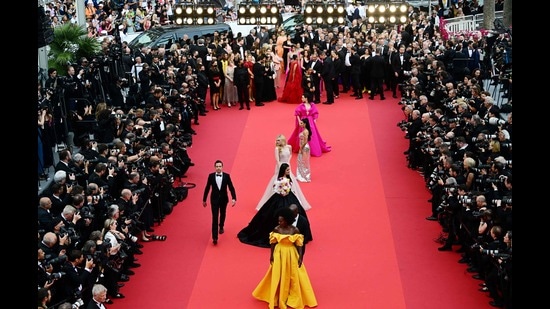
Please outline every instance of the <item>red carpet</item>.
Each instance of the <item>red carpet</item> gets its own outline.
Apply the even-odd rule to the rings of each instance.
[[[343,93],[333,106],[319,104],[320,116],[317,124],[321,134],[333,150],[320,157],[312,157],[312,183],[300,184],[313,208],[308,212],[314,240],[309,244],[304,261],[314,288],[320,308],[427,309],[489,308],[487,296],[477,291],[479,281],[473,279],[462,264],[457,264],[460,254],[453,252],[437,252],[438,244],[432,240],[440,234],[439,224],[423,219],[430,214],[429,197],[419,174],[407,168],[403,152],[408,144],[395,124],[403,117],[397,99],[377,100],[357,100]],[[264,191],[275,167],[273,151],[278,133],[291,134],[294,123],[293,113],[295,106],[274,101],[263,107],[252,106],[250,111],[224,107],[201,118],[192,148],[188,150],[196,166],[192,167],[184,180],[196,183],[198,187],[190,190],[188,198],[177,206],[161,225],[155,228],[155,233],[168,235],[167,241],[146,243],[139,261],[142,265],[120,291],[126,295],[126,299],[118,299],[108,308],[157,308],[178,309],[267,308],[267,304],[252,298],[251,292],[267,270],[269,263],[269,250],[241,244],[235,234],[246,225],[255,212],[254,207]],[[224,171],[230,173],[237,189],[237,205],[233,208],[229,207],[224,234],[220,236],[218,245],[213,247],[210,234],[211,210],[201,205],[203,190],[207,174],[212,172],[215,159],[224,161]],[[296,154],[292,161],[294,170]]]

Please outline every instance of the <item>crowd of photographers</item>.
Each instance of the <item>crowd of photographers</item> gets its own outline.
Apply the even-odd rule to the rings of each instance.
[[[53,181],[38,196],[38,285],[51,291],[50,308],[66,302],[79,307],[91,300],[93,283],[100,283],[108,289],[108,302],[125,296],[119,290],[139,266],[136,256],[142,254],[143,243],[153,240],[162,241],[167,236],[154,234],[153,223],[162,221],[187,194],[173,185],[176,178],[182,178],[193,163],[187,152],[195,133],[191,125],[198,124],[198,115],[205,115],[206,92],[198,78],[199,72],[195,70],[177,80],[178,89],[159,81],[158,61],[164,62],[165,55],[156,50],[144,57],[146,64],[138,76],[117,75],[128,46],[123,44],[104,48],[105,54],[89,61],[85,57],[69,67],[67,76],[60,78],[52,68],[43,88],[39,83],[39,143],[46,149],[57,148],[59,156]],[[478,44],[484,46],[486,59],[471,70],[456,54],[467,54],[473,45],[470,38],[461,36],[438,46],[408,45],[405,52],[410,62],[399,87],[404,120],[398,123],[410,145],[406,151],[409,167],[421,173],[431,194],[429,220],[438,221],[442,228],[440,251],[450,251],[455,244],[462,255],[459,262],[467,264],[475,279],[481,279],[480,290],[489,292],[494,306],[512,308],[512,249],[512,112],[496,103],[495,94],[485,91],[487,79],[512,101],[511,44],[507,33],[493,34],[489,49],[485,36]],[[53,164],[53,159],[45,152],[38,171]],[[151,80],[152,88],[142,87],[143,79]],[[131,51],[134,59],[141,58],[140,51]]]
[[[50,307],[65,302],[78,305],[91,301],[93,283],[102,283],[108,290],[108,303],[125,296],[119,290],[140,265],[136,261],[145,242],[166,240],[166,235],[154,235],[154,223],[160,223],[176,204],[186,197],[186,189],[173,185],[176,180],[184,177],[188,169],[194,165],[186,151],[192,144],[193,135],[182,128],[179,114],[168,102],[145,110],[137,109],[107,108],[103,102],[92,108],[100,117],[96,124],[98,130],[89,132],[78,140],[79,151],[73,154],[70,147],[58,151],[59,161],[55,166],[54,180],[38,195],[38,287],[47,287],[51,292]],[[101,126],[109,126],[111,134],[105,134]],[[173,104],[182,104],[183,97],[178,96]],[[90,139],[95,133],[103,133],[100,139]],[[92,107],[85,106],[87,114]]]
[[[407,156],[409,168],[419,171],[432,195],[430,201],[430,215],[425,219],[439,222],[442,228],[441,235],[435,240],[442,244],[438,251],[452,251],[454,246],[459,246],[455,251],[462,254],[459,263],[467,264],[467,272],[472,273],[472,277],[481,281],[479,291],[488,292],[492,300],[490,306],[512,308],[512,119],[510,91],[487,92],[488,88],[507,90],[512,82],[511,64],[505,63],[492,79],[482,76],[482,70],[477,69],[465,74],[454,74],[446,71],[445,59],[428,53],[419,55],[413,59],[409,76],[400,86],[403,96],[400,102],[405,118],[397,124],[401,128],[409,142],[409,148],[403,153]],[[496,41],[490,56],[494,64],[501,60],[501,42]],[[494,94],[509,98],[508,103],[499,105],[495,103]]]

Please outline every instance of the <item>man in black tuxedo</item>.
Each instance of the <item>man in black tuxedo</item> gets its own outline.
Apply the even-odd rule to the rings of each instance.
[[[352,96],[356,96],[355,100],[363,98],[362,94],[361,79],[361,59],[357,52],[356,46],[353,46],[349,49],[351,53],[349,59],[351,65],[350,70],[350,74],[353,92]]]
[[[385,73],[385,68],[386,64],[381,54],[381,47],[377,47],[375,50],[375,55],[367,59],[366,62],[370,64],[370,76],[371,86],[370,84],[371,93],[369,99],[374,100],[375,95],[379,93],[381,101],[385,99],[383,85]]]
[[[397,99],[397,90],[398,84],[402,83],[407,79],[410,74],[411,68],[411,61],[410,63],[411,55],[405,51],[405,45],[400,45],[398,53],[392,53],[392,57],[391,64],[393,68],[394,74],[397,79],[397,84],[392,84],[392,97]]]
[[[223,172],[223,162],[220,160],[216,160],[215,165],[215,172],[209,174],[203,196],[203,205],[205,208],[207,204],[206,200],[210,190],[212,187],[212,191],[210,195],[210,201],[212,213],[212,232],[213,244],[216,245],[218,240],[218,234],[224,234],[224,225],[226,217],[226,211],[229,200],[227,191],[230,191],[232,198],[231,204],[234,208],[236,201],[236,192],[231,179],[230,174]],[[219,231],[217,230],[219,225]]]
[[[316,103],[320,103],[320,87],[321,75],[323,66],[322,62],[318,59],[318,57],[317,53],[313,53],[310,57],[311,61],[310,62],[310,66],[313,70],[312,75],[311,74],[314,84],[315,88],[314,95],[314,102]]]
[[[331,51],[320,51],[320,58],[323,62],[322,63],[321,76],[323,80],[325,88],[326,95],[328,100],[322,103],[324,104],[334,104],[334,95],[333,82],[336,77],[336,73],[335,69],[334,64],[331,57],[327,55]]]
[[[68,179],[69,181],[68,176],[75,173],[75,172],[72,166],[72,155],[70,150],[69,149],[65,149],[59,152],[59,160],[55,166],[54,168],[56,172],[61,170],[66,172],[67,176],[67,181]]]
[[[107,289],[104,285],[100,284],[94,284],[92,290],[92,298],[88,303],[86,309],[101,309],[106,307],[102,304],[106,302],[107,298]]]
[[[312,241],[312,235],[310,227],[310,224],[307,218],[299,213],[299,209],[297,205],[296,204],[292,204],[288,206],[293,212],[296,218],[292,225],[296,226],[299,229],[300,233],[304,235],[304,240],[302,249],[303,253],[304,255],[305,253],[306,244],[310,241]]]
[[[252,69],[254,77],[255,93],[254,98],[255,96],[255,106],[264,106],[262,99],[264,96],[263,88],[264,90],[264,81],[267,74],[265,68],[265,55],[259,55],[257,61],[253,65]]]

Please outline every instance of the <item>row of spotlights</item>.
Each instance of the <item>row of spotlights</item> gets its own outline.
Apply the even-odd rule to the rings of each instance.
[[[388,10],[392,13],[394,13],[398,11],[402,13],[408,12],[407,11],[407,6],[404,4],[399,5],[391,4],[388,6],[384,5],[372,4],[371,5],[367,5],[366,11],[369,13],[374,13],[377,11],[380,13],[384,13]]]
[[[175,14],[178,15],[185,13],[190,15],[194,13],[193,11],[196,10],[195,13],[201,15],[199,14],[204,14],[206,11],[206,14],[212,14],[216,13],[213,7],[202,8],[204,7],[197,7],[195,8],[191,6],[188,6],[184,8],[180,6],[177,6],[175,10]]]
[[[344,17],[325,17],[327,18],[321,17],[315,17],[317,18],[310,17],[306,17],[305,19],[305,23],[308,24],[344,24],[346,20]]]
[[[259,24],[257,23],[264,24],[277,24],[279,18],[275,17],[262,17],[258,18],[254,17],[246,18],[248,17],[240,17],[238,21],[240,25],[241,24]]]
[[[278,7],[276,6],[272,6],[268,7],[264,5],[257,7],[259,6],[250,6],[247,8],[247,6],[241,6],[243,5],[239,6],[238,13],[242,15],[242,14],[246,14],[248,8],[248,13],[252,14],[256,14],[258,11],[260,14],[264,14],[268,13],[268,11],[272,14],[278,14]]]
[[[341,14],[345,12],[345,10],[344,6],[340,5],[335,8],[334,6],[327,6],[326,9],[326,13],[325,11],[325,7],[321,6],[315,6],[315,11],[316,13],[321,14],[325,13],[332,14],[336,12],[337,13]],[[305,14],[309,14],[313,13],[314,9],[314,6],[310,5],[307,5],[305,9]]]
[[[407,21],[407,17],[405,16],[395,17],[397,16],[392,16],[386,17],[382,16],[378,17],[378,21],[375,17],[371,16],[369,17],[368,18],[368,22],[371,23],[384,23],[387,21],[393,24],[398,22],[400,23],[404,23]]]
[[[181,25],[181,24],[185,24],[189,25],[196,24],[202,25],[203,24],[215,24],[216,22],[217,21],[213,18],[193,18],[189,17],[183,18],[179,17],[175,19],[176,24]]]

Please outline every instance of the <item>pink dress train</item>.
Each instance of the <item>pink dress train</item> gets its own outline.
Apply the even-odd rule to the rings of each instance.
[[[324,141],[319,132],[315,122],[319,115],[319,113],[315,103],[310,103],[311,107],[308,110],[305,104],[301,103],[296,107],[294,116],[297,116],[301,119],[308,118],[310,124],[311,132],[311,140],[308,142],[310,147],[310,152],[311,156],[319,157],[324,153],[331,151],[331,147]],[[295,127],[293,131],[289,137],[287,143],[292,146],[294,152],[298,152],[299,148],[299,135],[302,130],[297,119],[295,119]]]

